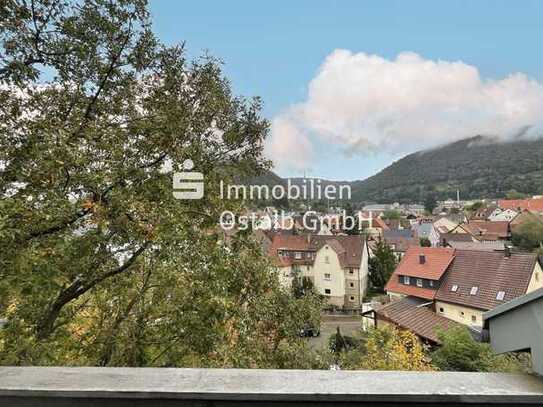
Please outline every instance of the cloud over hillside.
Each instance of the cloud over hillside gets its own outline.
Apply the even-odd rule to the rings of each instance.
[[[514,73],[500,80],[483,79],[477,68],[460,61],[453,62],[428,60],[412,52],[403,52],[391,61],[380,56],[335,49],[327,58],[309,84],[307,97],[304,102],[289,107],[272,121],[272,134],[266,145],[267,155],[274,160],[278,168],[304,169],[311,166],[316,144],[338,149],[347,155],[384,152],[396,155],[433,147],[479,134],[494,136],[503,140],[541,135],[543,108],[543,85],[521,73]]]

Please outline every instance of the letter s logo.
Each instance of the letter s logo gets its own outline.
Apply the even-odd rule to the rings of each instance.
[[[202,173],[198,172],[186,171],[188,172],[177,172],[173,174],[173,195],[176,199],[187,200],[194,200],[203,198],[204,194],[204,177]],[[191,170],[194,166],[193,162],[187,158],[183,164],[183,168],[186,170]]]

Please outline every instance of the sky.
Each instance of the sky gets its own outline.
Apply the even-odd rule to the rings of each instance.
[[[522,137],[536,137],[543,133],[543,67],[541,40],[543,36],[543,1],[355,1],[307,0],[285,1],[194,1],[150,0],[154,31],[167,45],[185,41],[189,57],[194,58],[207,51],[224,61],[224,70],[236,94],[261,97],[264,103],[263,114],[271,122],[270,135],[266,140],[265,153],[274,163],[276,172],[283,177],[308,176],[340,180],[363,179],[376,173],[404,155],[479,134],[492,136],[501,141]]]

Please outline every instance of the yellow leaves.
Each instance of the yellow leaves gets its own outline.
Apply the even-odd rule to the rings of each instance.
[[[426,359],[422,345],[416,336],[412,332],[390,328],[384,328],[371,331],[366,344],[366,354],[361,363],[360,369],[379,370],[401,370],[430,371],[434,370]]]
[[[95,209],[96,203],[93,201],[89,199],[88,199],[83,202],[82,207],[86,210],[93,212]]]

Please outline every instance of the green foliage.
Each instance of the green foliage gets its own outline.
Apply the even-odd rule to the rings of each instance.
[[[384,212],[382,217],[383,219],[394,220],[399,220],[401,217],[401,213],[395,210],[388,210]]]
[[[431,241],[426,237],[422,237],[419,239],[419,243],[421,247],[431,247]]]
[[[429,194],[426,198],[424,202],[424,206],[427,213],[432,214],[434,210],[437,206],[437,202],[434,194]]]
[[[315,294],[314,285],[312,281],[309,277],[297,277],[292,280],[292,288],[291,286],[292,293],[295,298],[301,298],[306,295]]]
[[[336,329],[336,333],[330,336],[328,343],[328,347],[332,353],[336,353],[347,352],[360,346],[360,341],[353,337],[341,334],[339,326]]]
[[[527,370],[525,360],[511,355],[495,355],[490,348],[489,344],[476,342],[468,331],[468,328],[458,326],[445,331],[439,332],[438,336],[441,342],[441,346],[431,354],[433,364],[441,370],[455,371],[482,372],[518,372]]]
[[[477,136],[449,144],[439,148],[411,154],[395,162],[377,174],[363,181],[357,181],[352,184],[352,201],[393,202],[423,202],[428,194],[433,193],[438,201],[456,197],[456,190],[460,189],[461,199],[475,199],[483,197],[493,198],[504,197],[508,192],[515,190],[522,194],[533,195],[543,193],[543,139],[518,141],[507,143],[494,143],[488,138]]]
[[[543,249],[543,223],[535,220],[528,220],[517,227],[513,232],[512,237],[512,241],[514,245],[522,249],[532,251],[539,250]]]
[[[373,251],[373,256],[369,260],[369,266],[370,282],[373,289],[382,292],[384,291],[384,287],[390,278],[397,265],[397,260],[391,248],[384,240],[381,239],[377,241],[375,249]]]
[[[221,211],[241,211],[244,203],[219,199],[219,181],[254,176],[270,166],[261,153],[269,124],[260,115],[261,101],[234,96],[217,60],[207,55],[190,63],[182,46],[165,47],[154,36],[144,0],[65,2],[43,1],[26,2],[10,1],[0,6],[3,19],[0,37],[0,172],[0,255],[0,315],[9,321],[0,334],[0,364],[139,366],[293,367],[297,364],[319,365],[297,334],[305,322],[319,319],[321,297],[309,294],[297,299],[282,288],[259,247],[241,232],[227,248],[221,242],[215,230]],[[205,196],[202,200],[180,201],[172,196],[172,173],[189,157],[205,176]]]

